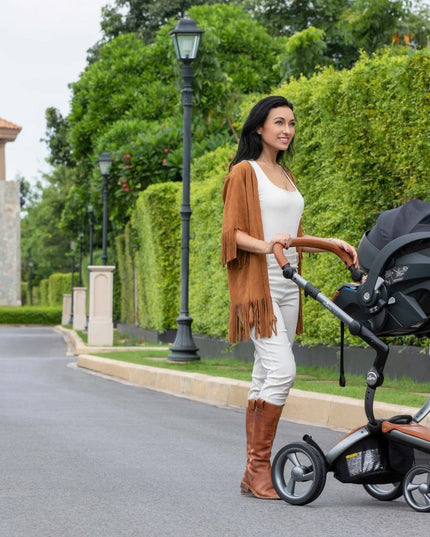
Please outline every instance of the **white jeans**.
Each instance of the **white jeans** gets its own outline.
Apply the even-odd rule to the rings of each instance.
[[[255,331],[251,329],[251,338],[254,344],[254,363],[250,390],[247,399],[256,399],[260,398],[274,405],[284,405],[291,387],[293,386],[296,374],[296,367],[292,347],[295,335],[299,308],[299,289],[295,283],[284,277],[274,255],[270,254],[267,258],[269,282],[274,311],[277,321],[277,334],[273,333],[270,338],[255,338]],[[296,267],[297,259],[297,253],[289,257],[290,263]]]

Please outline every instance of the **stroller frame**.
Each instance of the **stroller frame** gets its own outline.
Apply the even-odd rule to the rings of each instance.
[[[368,423],[346,434],[335,446],[325,453],[310,435],[305,435],[302,442],[288,444],[279,450],[272,463],[272,484],[282,500],[294,505],[305,505],[315,500],[324,489],[327,472],[334,471],[334,477],[342,482],[361,484],[370,495],[379,500],[386,501],[397,499],[403,494],[408,505],[418,512],[430,512],[430,428],[419,424],[430,412],[430,397],[413,416],[399,415],[386,419],[374,419],[374,401],[376,389],[384,383],[384,369],[389,353],[389,347],[361,322],[354,319],[296,271],[285,256],[281,244],[275,244],[274,253],[286,279],[292,279],[309,296],[318,302],[346,325],[351,333],[359,337],[376,351],[376,357],[366,376],[367,389],[365,393],[364,408]],[[292,246],[301,247],[307,246],[333,252],[342,260],[355,281],[360,281],[363,275],[353,264],[350,255],[329,240],[297,238],[292,240]],[[425,454],[426,464],[416,464],[414,453]]]

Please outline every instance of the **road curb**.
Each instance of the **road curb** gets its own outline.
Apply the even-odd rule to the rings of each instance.
[[[88,347],[74,331],[57,325],[56,330],[64,335],[68,348],[68,355],[77,355],[77,366],[101,374],[137,385],[179,396],[189,398],[210,404],[245,408],[247,404],[247,396],[250,384],[249,382],[161,368],[130,363],[96,356],[96,352],[105,352],[121,350],[117,347]],[[281,417],[288,420],[346,431],[358,427],[367,422],[365,415],[363,400],[300,390],[292,388]],[[375,402],[374,408],[375,418],[387,418],[400,414],[414,415],[419,409],[405,406]],[[430,427],[430,415],[420,423]],[[137,347],[125,347],[124,350],[141,350]],[[363,383],[363,399],[366,387]]]
[[[135,364],[120,361],[81,353],[77,358],[77,366],[95,372],[151,389],[216,405],[240,407],[246,407],[249,382],[161,368]],[[365,416],[363,400],[292,389],[282,413],[282,418],[293,421],[342,430],[349,430],[360,426],[367,421]],[[380,418],[386,418],[399,414],[414,414],[418,409],[398,405],[394,405],[375,402],[375,417]],[[422,423],[430,426],[430,421],[428,417]]]

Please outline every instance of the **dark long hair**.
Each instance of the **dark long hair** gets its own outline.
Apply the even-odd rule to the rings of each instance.
[[[257,129],[261,127],[265,122],[269,113],[272,108],[284,107],[287,106],[293,111],[293,104],[285,98],[281,96],[269,96],[260,100],[251,110],[243,126],[237,151],[235,156],[230,164],[230,168],[234,165],[244,160],[254,160],[258,158],[262,151],[262,147],[261,136],[257,133]],[[293,150],[293,139],[286,152],[292,154]],[[282,158],[284,151],[278,151],[276,160],[278,161]]]

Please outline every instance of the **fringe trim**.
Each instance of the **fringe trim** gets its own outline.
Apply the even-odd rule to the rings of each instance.
[[[237,257],[237,247],[235,234],[237,230],[233,229],[222,233],[221,242],[222,240],[222,265],[224,266]]]
[[[255,338],[271,337],[273,333],[277,334],[276,327],[276,318],[273,312],[272,302],[270,297],[261,299],[245,304],[241,304],[230,307],[229,336],[229,342],[233,344],[242,341],[250,340],[250,332],[251,328],[255,328]]]
[[[238,265],[240,268],[248,263],[249,253],[244,251],[237,248],[236,237],[235,235],[238,228],[236,228],[223,232],[221,237],[222,255],[222,266]]]

